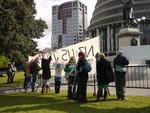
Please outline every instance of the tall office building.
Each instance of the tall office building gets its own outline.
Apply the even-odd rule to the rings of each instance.
[[[91,20],[90,25],[88,28],[87,33],[88,31],[89,35],[90,38],[101,35],[100,36],[100,46],[101,52],[103,52],[107,54],[105,55],[111,54],[115,54],[118,50],[119,48],[117,35],[116,35],[123,26],[124,21],[123,18],[123,4],[121,4],[120,0],[97,0],[97,2],[95,6],[95,10],[94,10],[92,19]],[[141,36],[141,45],[150,45],[150,0],[134,0],[135,2],[133,7],[134,15],[135,19],[141,18],[142,19],[141,17],[145,16],[146,18],[146,20],[140,22],[138,26],[140,31],[144,33]]]
[[[53,48],[60,48],[75,44],[83,40],[83,32],[87,27],[87,6],[80,1],[78,0],[74,0],[76,1],[71,1],[63,3],[60,5],[58,5],[52,6],[52,29],[51,46]]]

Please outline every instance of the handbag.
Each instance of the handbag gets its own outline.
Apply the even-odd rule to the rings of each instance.
[[[112,69],[109,61],[107,62],[106,73],[106,82],[108,83],[116,81],[115,80],[115,75]]]
[[[126,72],[126,68],[121,66],[116,65],[115,71],[120,72]]]
[[[107,68],[106,73],[106,79],[107,83],[114,82],[115,80],[115,75],[112,69],[110,69],[108,70]]]

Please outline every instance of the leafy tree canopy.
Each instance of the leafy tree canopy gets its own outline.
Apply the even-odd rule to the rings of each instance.
[[[48,28],[46,22],[41,19],[35,19],[36,12],[35,5],[36,5],[34,1],[35,0],[0,0],[0,54],[2,54],[9,58],[10,59],[17,62],[24,61],[27,57],[29,55],[33,55],[35,50],[37,46],[37,44],[34,40],[33,42],[33,38],[39,38],[44,36],[43,33],[45,31],[43,30]]]

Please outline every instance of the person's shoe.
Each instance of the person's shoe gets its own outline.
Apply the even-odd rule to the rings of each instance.
[[[36,90],[32,90],[32,92],[36,92]]]
[[[41,93],[42,94],[45,92],[42,90]]]
[[[127,100],[129,99],[125,97],[123,98],[121,99],[123,100]]]
[[[97,99],[96,98],[95,102],[99,102],[101,100]]]

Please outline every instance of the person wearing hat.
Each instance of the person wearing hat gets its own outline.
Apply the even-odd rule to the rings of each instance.
[[[116,88],[116,91],[117,99],[126,100],[128,100],[125,96],[126,80],[126,70],[125,65],[128,65],[129,63],[129,61],[125,58],[127,57],[122,56],[122,51],[118,51],[117,54],[117,55],[114,60],[114,67],[116,78],[115,84]]]
[[[78,77],[78,86],[77,90],[76,97],[77,102],[87,102],[87,98],[86,94],[87,88],[88,72],[86,72],[83,68],[82,70],[83,67],[87,61],[85,58],[85,53],[81,51],[81,52],[78,53],[78,57],[79,57],[76,69],[77,69],[78,73],[77,75]]]

